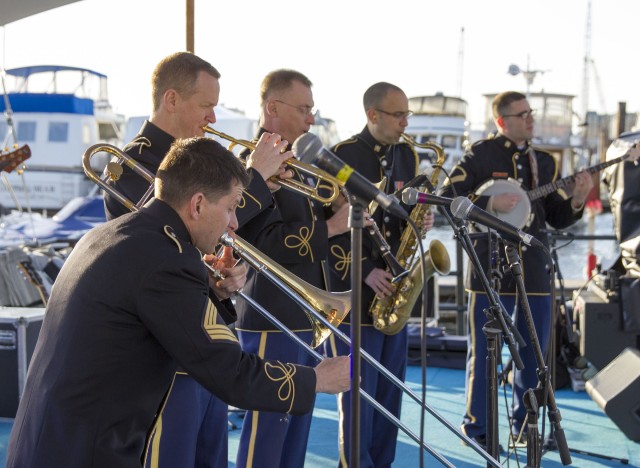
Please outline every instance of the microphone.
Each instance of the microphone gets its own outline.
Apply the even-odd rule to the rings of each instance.
[[[531,235],[526,233],[512,225],[492,215],[473,204],[468,198],[460,196],[455,198],[451,203],[450,208],[453,216],[461,220],[470,220],[493,229],[502,235],[517,241],[532,246],[545,247],[542,243],[536,239]]]
[[[406,205],[425,204],[436,205],[448,207],[451,205],[454,199],[433,195],[429,193],[421,192],[413,188],[409,188],[402,193],[402,200]]]
[[[405,219],[409,216],[397,199],[379,190],[371,182],[348,165],[333,153],[322,145],[321,140],[315,135],[311,133],[305,133],[294,141],[292,148],[293,154],[304,163],[313,164],[329,173],[343,183],[348,192],[361,197],[369,201],[375,200],[382,209],[398,217]]]

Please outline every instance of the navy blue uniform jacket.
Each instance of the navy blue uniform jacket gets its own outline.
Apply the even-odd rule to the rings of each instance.
[[[146,440],[178,366],[217,396],[229,404],[242,408],[300,414],[312,410],[315,399],[316,374],[311,368],[260,359],[242,351],[234,334],[219,317],[220,305],[209,298],[208,276],[199,251],[191,244],[187,229],[175,211],[163,202],[155,200],[138,212],[125,215],[92,230],[81,239],[64,265],[54,285],[9,442],[7,467],[85,468],[90,467],[140,467]]]

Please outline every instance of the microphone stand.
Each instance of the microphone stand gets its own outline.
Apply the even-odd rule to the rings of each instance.
[[[362,286],[362,232],[364,225],[365,202],[356,196],[350,195],[348,199],[350,206],[348,227],[351,231],[351,283],[352,287],[351,296],[351,323],[350,327],[351,351],[351,418],[349,466],[355,468],[359,467],[360,441],[360,386],[361,364],[361,336]]]
[[[462,220],[455,220],[447,208],[440,207],[439,211],[447,220],[452,227],[455,233],[454,237],[458,240],[468,256],[473,267],[480,278],[483,288],[486,293],[490,306],[484,310],[487,317],[487,321],[483,328],[487,343],[487,419],[486,450],[495,459],[499,460],[498,413],[498,402],[497,393],[498,385],[497,366],[499,351],[500,335],[504,336],[504,341],[508,346],[513,362],[518,369],[522,369],[524,366],[517,350],[516,343],[524,344],[522,337],[514,326],[509,315],[493,290],[478,258],[469,235],[466,223]]]
[[[523,315],[527,326],[537,365],[538,386],[535,390],[529,389],[523,399],[530,419],[533,415],[533,421],[528,419],[527,442],[527,458],[529,462],[528,466],[535,468],[540,466],[540,458],[541,446],[538,434],[537,423],[538,405],[540,401],[549,408],[548,413],[549,420],[554,431],[561,461],[564,466],[572,463],[571,457],[563,430],[560,424],[561,416],[556,404],[554,393],[549,381],[549,376],[535,328],[525,290],[519,256],[513,245],[506,245],[505,250],[507,259],[511,272],[517,283],[516,288]]]

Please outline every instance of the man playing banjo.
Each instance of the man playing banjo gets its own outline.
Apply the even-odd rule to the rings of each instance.
[[[443,196],[468,196],[478,207],[498,215],[512,213],[519,203],[530,203],[524,190],[505,190],[501,193],[482,192],[477,189],[492,180],[511,179],[517,181],[527,191],[554,181],[559,177],[558,163],[553,156],[531,146],[534,128],[533,112],[524,94],[508,91],[496,96],[492,104],[493,118],[498,130],[497,135],[475,143],[452,172],[442,191]],[[482,445],[486,444],[486,367],[487,345],[482,329],[487,320],[483,311],[490,305],[477,273],[470,268],[466,286],[468,290],[469,329],[466,388],[466,411],[463,418],[462,431]],[[531,213],[528,226],[517,226],[545,243],[545,236],[538,235],[547,222],[555,228],[566,228],[582,216],[585,199],[593,185],[591,177],[587,172],[580,172],[573,178],[574,183],[570,191],[556,190],[531,202]],[[546,350],[551,327],[550,268],[547,257],[537,248],[522,246],[520,250],[525,285],[533,318],[542,350]],[[526,368],[517,372],[514,379],[515,404],[511,430],[516,438],[523,429],[526,413],[522,398],[527,389],[536,387],[538,379],[536,372],[537,364],[523,315],[517,313],[517,328],[528,345],[518,350]],[[500,271],[500,265],[507,265],[503,248],[496,249],[499,255],[493,255],[493,266],[491,261],[497,242],[492,243],[489,235],[479,237],[474,243],[477,254],[489,278],[491,270]],[[507,311],[512,312],[516,303],[516,280],[508,273],[494,282]],[[525,435],[520,433],[520,441],[526,441]]]

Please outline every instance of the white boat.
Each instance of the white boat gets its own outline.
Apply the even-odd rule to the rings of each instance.
[[[409,108],[413,113],[404,132],[420,144],[432,142],[442,146],[446,157],[444,167],[448,172],[460,159],[464,152],[464,147],[468,133],[467,110],[467,102],[459,97],[446,96],[441,93],[428,96],[409,97]],[[426,149],[416,148],[421,160],[420,166],[421,171],[430,168],[431,164],[435,162],[435,153]]]
[[[0,204],[6,208],[30,208],[38,210],[59,210],[73,198],[88,195],[94,186],[84,174],[81,165],[81,157],[87,147],[99,142],[119,145],[125,117],[114,112],[108,100],[106,75],[83,68],[54,65],[40,65],[5,70],[3,97],[0,101],[0,109],[8,118],[0,123],[0,137],[8,151],[17,150],[12,147],[16,141],[20,148],[27,144],[32,156],[24,163],[25,171],[15,170],[3,176],[7,182],[0,187]]]

